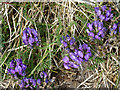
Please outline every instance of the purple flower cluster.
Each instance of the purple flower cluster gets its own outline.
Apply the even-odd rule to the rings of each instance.
[[[48,83],[49,81],[47,78],[47,73],[43,71],[43,72],[40,73],[40,79],[34,80],[36,79],[30,78],[26,78],[26,77],[22,79],[20,85],[19,83],[20,88],[27,88],[34,89],[32,88],[37,87],[41,85],[43,80],[45,79],[45,82]]]
[[[36,82],[37,83],[39,84],[40,82],[38,80],[38,83],[35,79],[29,78],[24,77],[26,78],[22,79],[20,85],[19,83],[20,88],[27,88],[34,89],[32,88],[36,86]]]
[[[116,35],[119,29],[119,34],[120,32],[120,27],[118,27],[118,25],[119,23],[115,24],[113,24],[113,26],[110,31],[110,34],[112,34],[112,32]]]
[[[112,19],[113,15],[111,12],[111,8],[108,9],[108,11],[106,5],[102,6],[101,8],[97,7],[94,8],[95,12],[98,18],[99,17],[103,22],[103,20],[107,21]]]
[[[96,21],[95,19],[95,21],[90,24],[89,22],[87,25],[87,27],[90,29],[86,29],[86,30],[88,34],[88,36],[91,36],[93,38],[91,39],[96,39],[101,40],[101,38],[104,38],[105,33],[107,29],[104,27],[103,26],[103,22],[101,22],[98,20]]]
[[[10,68],[8,70],[8,74],[10,74],[14,75],[14,78],[17,78],[17,75],[25,76],[25,71],[27,67],[26,65],[22,63],[22,59],[17,59],[14,61],[13,59],[10,63]]]
[[[67,50],[68,56],[64,56],[64,58],[62,59],[64,63],[64,67],[67,69],[76,68],[78,68],[81,63],[81,62],[86,61],[88,61],[89,57],[90,59],[91,53],[90,46],[89,48],[87,44],[79,45],[79,47],[77,50],[74,45],[75,45],[75,38],[70,38],[67,34],[65,38],[63,35],[63,41],[61,37],[60,39],[62,44],[63,44],[64,48],[64,50]]]
[[[49,81],[47,78],[47,73],[43,71],[44,72],[40,72],[40,79],[35,80],[35,79],[30,78],[26,78],[25,74],[26,76],[26,72],[25,71],[27,67],[24,63],[23,65],[22,59],[15,59],[17,60],[12,60],[10,63],[10,68],[8,68],[8,74],[14,75],[12,76],[16,79],[19,79],[21,77],[19,76],[24,77],[21,81],[20,85],[19,83],[20,88],[26,88],[30,87],[28,88],[33,89],[33,87],[38,86],[36,85],[41,85],[41,84],[44,80],[47,84]]]
[[[66,48],[69,52],[69,49],[65,47],[71,46],[70,47],[70,49],[74,49],[75,39],[76,38],[70,38],[69,34],[68,36],[67,34],[65,38],[63,35],[63,41],[61,37],[60,39],[61,43],[65,46],[63,47]]]
[[[39,44],[38,35],[36,30],[34,29],[30,29],[29,27],[27,28],[23,31],[23,37],[22,35],[23,43],[26,45],[30,44],[30,46],[34,46],[33,45],[35,42],[38,47]]]

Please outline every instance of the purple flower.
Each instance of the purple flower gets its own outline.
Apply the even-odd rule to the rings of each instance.
[[[91,33],[88,33],[88,36],[94,37],[94,33],[93,32],[89,32]]]
[[[34,39],[37,43],[38,41],[38,37],[35,37]]]
[[[44,81],[47,83],[50,81],[47,79]]]
[[[68,54],[70,51],[70,49],[69,48],[65,48],[65,49],[67,52]]]
[[[104,21],[105,17],[104,15],[100,15],[99,17],[102,21],[103,19]]]
[[[87,52],[91,52],[91,51],[90,47],[87,47]]]
[[[76,48],[74,53],[77,57],[78,53],[78,50]]]
[[[21,76],[22,74],[22,69],[18,64],[15,68],[15,71],[19,73]]]
[[[88,53],[84,56],[85,60],[88,60],[90,56],[90,54]]]
[[[87,26],[90,30],[91,32],[93,29],[92,25],[94,25],[89,23],[88,23]]]
[[[101,37],[104,38],[104,34],[101,34]]]
[[[110,9],[106,11],[106,17],[110,16],[111,12],[111,8],[108,8]]]
[[[23,35],[22,38],[23,40],[23,42],[26,46],[28,44],[27,37],[24,33]]]
[[[14,61],[18,62],[17,63],[17,65],[23,64],[22,63],[22,59],[18,59]]]
[[[25,83],[24,82],[22,79],[20,85],[19,83],[20,88],[24,88]]]
[[[109,18],[112,19],[113,15],[112,12]]]
[[[36,84],[36,80],[34,79],[32,79],[32,84],[35,88]]]
[[[117,31],[116,29],[113,33],[116,35]]]
[[[27,32],[27,35],[28,33],[31,38],[32,36],[32,28],[31,30],[28,26],[28,28],[26,28]]]
[[[35,44],[38,46],[39,46],[39,41]]]
[[[27,42],[29,41],[24,40],[23,43],[26,45],[30,44]]]
[[[69,67],[68,63],[64,63],[64,68],[66,69],[70,69],[70,65]]]
[[[63,42],[64,47],[67,47],[67,42]]]
[[[21,64],[23,72],[26,68],[28,67],[24,64]]]
[[[79,57],[79,59],[78,57],[79,61],[83,62],[83,59]]]
[[[80,66],[76,64],[74,64],[74,63],[70,61],[71,62],[69,62],[72,68],[78,68]]]
[[[31,85],[27,84],[26,87],[27,88]]]
[[[120,32],[120,26],[119,28],[119,34]]]
[[[98,30],[101,30],[103,27],[103,22],[99,22],[98,25]]]
[[[77,58],[74,53],[71,52],[69,55],[72,60],[77,61]]]
[[[45,79],[47,77],[47,73],[43,71],[44,77]]]
[[[83,58],[83,54],[82,51],[78,51],[78,55],[82,58]]]
[[[37,81],[38,84],[41,84],[41,80],[39,78]]]
[[[94,37],[91,39],[95,40],[93,39],[99,39],[99,40],[104,37],[104,33],[108,30],[104,27],[103,26],[103,22],[101,22],[98,20],[93,22],[93,28],[95,25],[95,30],[93,29],[95,31],[90,32],[89,30],[88,36]],[[102,16],[102,15],[101,14],[101,16]],[[95,36],[95,34],[96,34],[96,35]]]
[[[79,64],[81,64],[81,61],[80,57],[79,57],[76,62]]]
[[[80,44],[78,50],[79,48],[82,52],[83,51],[82,44],[81,46]]]
[[[35,37],[39,36],[38,35],[36,30],[35,29],[31,29],[32,33],[34,36]]]
[[[89,30],[89,29],[86,29],[87,33],[91,32]]]
[[[11,74],[11,68],[8,68],[8,73],[6,74]]]
[[[113,30],[117,29],[117,24],[113,24]]]
[[[10,67],[15,67],[15,62],[12,60],[10,63]]]
[[[33,43],[34,42],[34,38],[30,37],[29,37],[28,41],[31,46],[33,46],[32,42]]]
[[[32,83],[33,79],[31,78],[33,77],[29,78],[30,83]]]
[[[62,35],[63,36],[63,40],[66,42],[67,42],[66,37]]]
[[[105,21],[107,21],[111,18],[109,17],[107,17],[106,16]]]
[[[99,40],[102,39],[97,35],[95,35],[95,38]]]
[[[99,22],[98,19],[96,22],[96,20],[93,22],[95,27],[97,27]]]
[[[60,41],[63,45],[63,41],[61,37],[60,36]]]
[[[25,77],[23,80],[25,81],[23,82],[29,83],[29,79]]]
[[[27,34],[27,30],[24,30],[23,33],[22,39],[25,40],[27,40],[27,36],[28,38]]]
[[[75,42],[75,38],[71,38],[73,39],[70,39],[70,45],[73,45]]]
[[[99,10],[97,10],[96,13],[99,17],[101,15],[101,11]]]
[[[29,86],[31,90],[33,90],[33,87],[31,86]]]
[[[67,41],[70,41],[70,37],[71,36],[67,35],[66,36]]]
[[[107,30],[104,26],[102,29],[103,32],[106,32]]]
[[[88,47],[88,45],[87,44],[83,44],[82,46],[85,51]]]
[[[28,88],[28,87],[32,89],[34,88],[32,87],[35,87],[37,82],[37,84],[40,84],[41,83],[39,78],[37,81],[35,79],[29,78],[24,77],[24,79],[22,79],[20,84],[18,85],[22,88]]]
[[[102,11],[105,11],[107,7],[105,6],[107,5],[105,5],[101,7]]]
[[[96,13],[99,9],[99,7],[96,7],[94,9]]]
[[[69,61],[69,59],[66,55],[62,60],[66,63],[70,62]]]
[[[72,52],[68,55],[70,55],[70,58],[79,64],[81,64],[81,61],[79,61],[78,57],[73,53]],[[74,67],[74,64],[71,65]],[[75,66],[76,68],[76,63]],[[70,64],[70,61],[69,62]]]
[[[16,71],[14,69],[10,69],[10,72],[13,74],[15,74]]]
[[[98,35],[102,35],[103,34],[103,30],[100,30],[98,33]]]
[[[90,58],[92,55],[92,53],[90,51],[89,54]]]
[[[61,43],[67,42],[66,43],[68,44],[66,46],[63,44],[65,47],[63,49],[67,50],[68,55],[69,53],[69,58],[68,56],[64,56],[64,58],[62,59],[64,63],[65,64],[63,64],[65,69],[78,68],[79,67],[79,63],[80,65],[83,60],[84,56],[84,54],[91,53],[90,48],[90,46],[89,48],[87,44],[79,45],[79,48],[76,49],[73,44],[75,43],[75,38],[70,39],[70,37],[68,36],[65,37],[67,38],[63,37],[65,38],[63,41],[60,37]],[[90,27],[94,24],[92,23],[93,24],[88,24],[88,27]],[[67,46],[70,44],[69,49]],[[43,77],[43,74],[41,74],[42,76],[40,77]],[[94,34],[93,31],[92,33]],[[66,39],[66,41],[64,40]],[[93,36],[94,38],[94,35]],[[71,52],[72,51],[74,52]],[[90,58],[90,55],[89,56]]]

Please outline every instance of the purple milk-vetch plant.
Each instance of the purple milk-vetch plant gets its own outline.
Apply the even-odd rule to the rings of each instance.
[[[103,22],[98,21],[100,20],[94,20],[96,21],[92,22],[92,27],[90,27],[88,25],[88,29],[86,29],[86,31],[88,34],[88,36],[92,37],[93,41],[95,39],[101,40],[102,37],[103,39],[106,31],[106,29],[107,28],[103,27]],[[90,29],[92,28],[92,32]],[[88,24],[90,24],[89,22]]]
[[[10,63],[10,67],[15,67],[15,61],[13,59]]]
[[[116,23],[113,24],[112,28],[111,28],[109,33],[111,34],[109,35],[112,35],[112,31],[114,35],[116,35],[118,31],[120,34],[120,26],[118,26],[120,23],[119,21],[116,25]]]
[[[15,76],[16,79],[18,74],[21,76],[25,76],[26,72],[25,74],[25,71],[27,67],[26,65],[22,63],[22,59],[15,59],[17,60],[12,60],[10,63],[10,68],[8,68],[8,74],[14,75],[12,76],[14,77]]]
[[[19,85],[20,87],[21,88],[25,88],[23,89],[28,88],[32,89],[37,85],[37,81],[35,79],[29,78],[24,77],[21,81]]]
[[[16,60],[12,60],[10,63],[10,68],[8,68],[8,74],[12,75],[14,78],[15,79],[21,82],[19,84],[20,88],[28,88],[32,89],[36,87],[37,85],[37,87],[41,85],[42,82],[48,83],[50,81],[47,79],[47,75],[48,76],[46,72],[42,71],[40,74],[40,78],[36,80],[32,78],[27,78],[26,76],[26,72],[25,71],[27,67],[24,63],[23,65],[22,59],[14,59]],[[21,78],[24,78],[22,80],[18,80]]]
[[[63,65],[65,69],[78,68],[80,64],[84,61],[88,61],[88,59],[89,59],[91,55],[91,51],[89,46],[87,44],[79,45],[79,48],[77,48],[73,45],[75,45],[75,38],[70,38],[70,36],[66,35],[66,37],[63,36],[63,40],[61,37],[60,39],[61,43],[62,43],[64,48],[62,49],[66,51],[67,51],[67,56],[65,55],[62,59],[64,63]],[[94,25],[89,23],[88,26],[91,30],[91,31],[94,30],[93,26]],[[67,46],[63,43],[65,42],[67,45]]]
[[[29,78],[25,77],[21,80],[19,85],[21,89],[22,88],[27,88],[34,89],[35,87],[39,87],[42,83],[43,82],[48,83],[50,81],[47,79],[47,75],[48,76],[46,72],[42,71],[41,73],[40,71],[40,78],[38,79],[37,80],[32,78],[33,77]]]
[[[39,84],[41,84],[41,80],[39,79],[37,80],[37,84],[41,85]]]
[[[38,34],[36,30],[34,29],[30,29],[29,27],[27,28],[23,31],[23,37],[22,35],[23,42],[26,46],[27,45],[33,46],[35,44],[38,46],[39,45]]]
[[[120,26],[119,28],[119,34],[120,32]]]
[[[68,36],[67,34],[66,37],[64,36],[63,35],[61,39],[60,37],[60,41],[62,45],[63,43],[63,48],[69,51],[69,49],[74,49],[75,39],[76,38],[70,38],[69,34]],[[62,38],[63,38],[63,39],[62,40]],[[68,47],[69,47],[69,48],[68,49]]]
[[[95,7],[94,10],[95,10],[95,14],[96,14],[99,19],[100,17],[100,20],[104,21],[102,20],[106,21],[111,20],[113,16],[113,14],[111,12],[111,8],[107,8],[107,6],[105,5],[100,8],[101,7]]]

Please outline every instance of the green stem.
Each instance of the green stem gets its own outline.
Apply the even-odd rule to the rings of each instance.
[[[35,68],[33,69],[29,75],[29,77],[33,74],[36,69],[41,63],[48,54],[48,51],[39,62]]]

